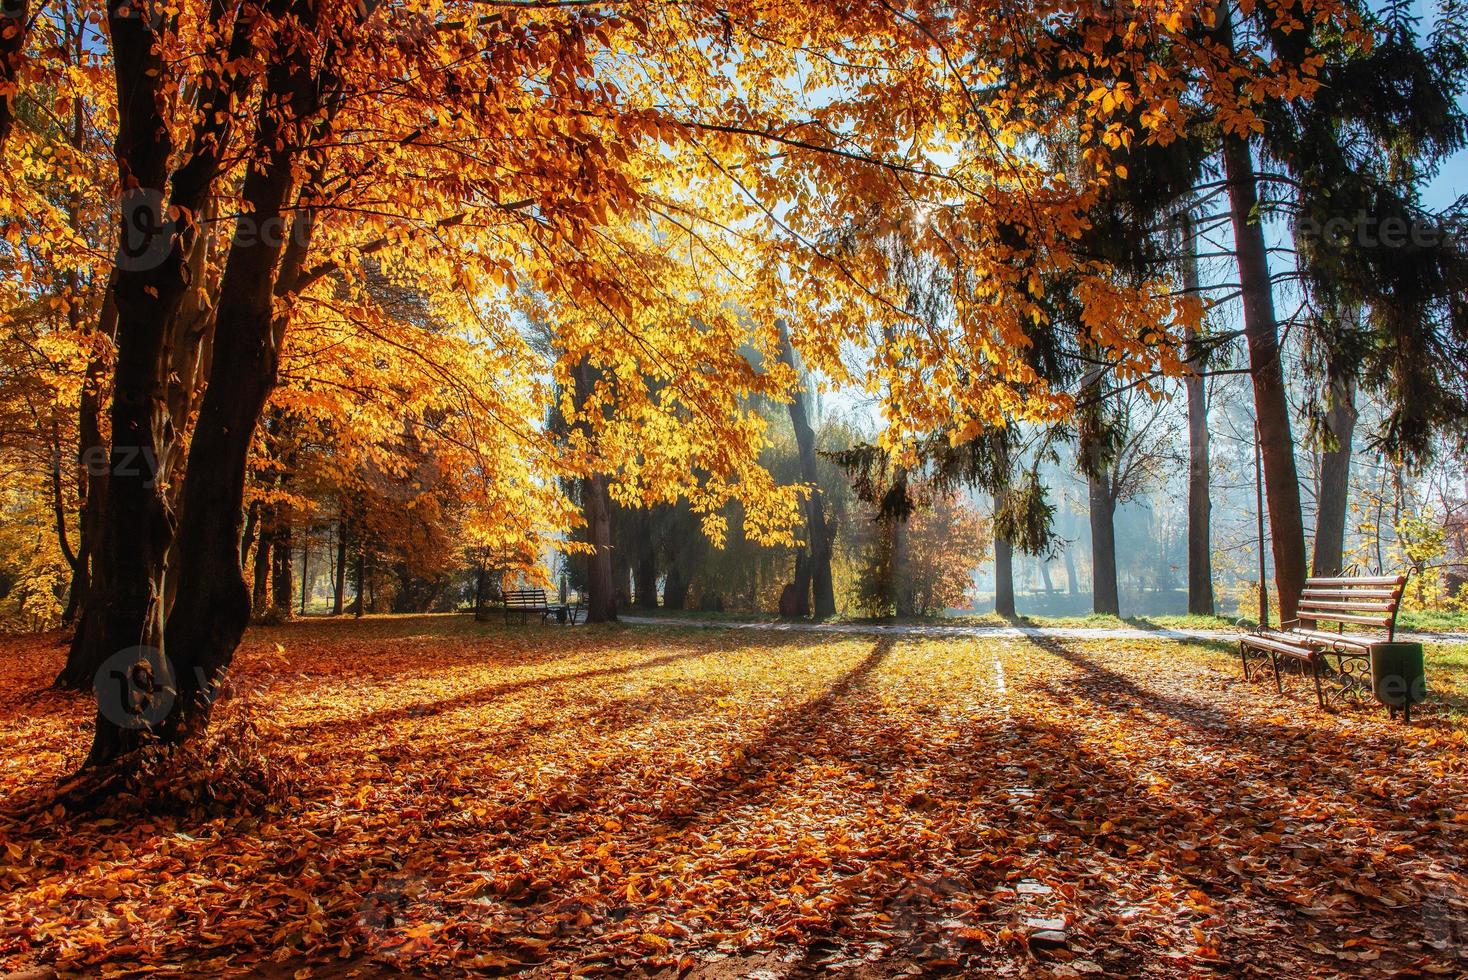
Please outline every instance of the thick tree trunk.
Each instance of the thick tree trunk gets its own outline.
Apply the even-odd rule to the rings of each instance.
[[[1233,134],[1223,136],[1223,154],[1240,277],[1245,329],[1260,437],[1275,568],[1276,591],[1283,620],[1294,619],[1306,575],[1304,535],[1289,404],[1280,355],[1278,330],[1264,232],[1257,212],[1258,198],[1253,156],[1248,142]],[[1232,49],[1232,32],[1227,13],[1220,14],[1220,30],[1227,48]]]
[[[635,603],[640,609],[656,609],[658,605],[657,583],[658,571],[655,549],[644,534],[645,546],[637,556],[633,569],[635,596]],[[640,512],[640,523],[646,523],[646,512]]]
[[[24,54],[30,20],[28,0],[8,0],[0,8],[0,150],[4,146],[12,130],[15,118],[14,107],[14,96],[18,74]]]
[[[589,540],[595,550],[588,556],[587,595],[587,622],[612,622],[617,620],[617,599],[613,585],[610,517],[611,505],[605,477],[600,474],[592,474],[583,479],[582,489]]]
[[[1108,477],[1088,477],[1090,527],[1091,531],[1093,578],[1093,611],[1098,614],[1119,615],[1119,604],[1114,519],[1116,501]]]
[[[1012,619],[1016,617],[1013,566],[1013,548],[1011,542],[996,533],[993,541],[995,561],[995,611],[998,616]],[[995,494],[994,509],[996,514],[1003,510],[1007,500],[1007,491],[1002,489]]]
[[[1013,549],[1009,540],[996,536],[994,540],[995,566],[995,611],[999,616],[1012,619],[1016,617],[1016,611],[1013,581]]]
[[[808,608],[802,615],[812,612],[817,620],[835,616],[834,582],[831,568],[833,547],[832,536],[826,519],[823,495],[819,487],[815,434],[810,422],[804,395],[798,388],[792,395],[789,412],[796,440],[802,481],[811,489],[805,505],[808,555],[809,591],[797,581],[797,588],[803,604],[809,594],[813,599],[813,608]],[[796,370],[795,357],[786,322],[777,321],[781,342],[781,359],[792,371]]]
[[[617,602],[612,571],[613,555],[611,535],[611,502],[605,474],[593,472],[582,478],[581,488],[589,542],[594,549],[587,557],[587,622],[611,622],[617,620]],[[588,360],[583,360],[576,368],[574,400],[578,410],[585,411],[595,391],[595,373]]]
[[[687,597],[689,589],[689,578],[681,563],[671,563],[668,569],[664,585],[663,604],[665,609],[676,610],[681,610],[686,608]]]
[[[199,237],[195,216],[204,213],[235,114],[234,107],[251,74],[237,71],[200,90],[193,144],[183,163],[170,174],[174,149],[161,86],[167,75],[151,21],[124,4],[110,4],[107,15],[119,109],[115,153],[124,196],[119,216],[120,245],[110,285],[110,297],[117,312],[116,359],[110,417],[112,441],[102,522],[94,553],[93,586],[87,615],[96,614],[95,629],[79,629],[76,641],[88,644],[81,656],[100,659],[97,717],[88,766],[106,764],[142,744],[143,733],[189,700],[192,662],[172,662],[163,655],[165,571],[175,528],[165,484],[157,478],[168,471],[176,436],[167,398],[180,307],[190,287],[187,259]],[[255,17],[235,20],[224,64],[244,57],[253,49]],[[237,512],[220,578],[239,580]],[[185,584],[209,587],[211,567]]]
[[[1343,572],[1345,535],[1353,438],[1357,415],[1354,404],[1354,385],[1346,378],[1332,385],[1326,423],[1333,445],[1327,447],[1321,457],[1317,501],[1317,511],[1312,568],[1312,575],[1324,577],[1340,576]]]
[[[1196,615],[1214,615],[1215,607],[1211,562],[1211,464],[1207,383],[1204,377],[1203,354],[1196,331],[1190,328],[1186,338],[1189,363],[1194,372],[1185,380],[1189,439],[1188,548],[1188,594],[1189,612]],[[1191,295],[1198,295],[1197,234],[1191,215],[1185,212],[1182,219],[1184,285]]]
[[[294,142],[287,133],[288,115],[304,119],[314,87],[304,46],[271,67],[266,80],[266,93],[282,93],[281,103],[266,95],[260,118],[260,144],[266,149],[247,166],[241,193],[240,233],[233,238],[220,284],[209,379],[191,441],[181,501],[183,519],[178,531],[177,569],[180,585],[167,622],[167,652],[172,663],[175,688],[172,709],[154,729],[165,742],[180,742],[201,731],[207,722],[220,678],[229,665],[250,618],[250,593],[241,575],[238,557],[249,449],[265,402],[275,383],[284,322],[273,317],[275,275],[285,246],[281,236],[252,234],[268,222],[281,221],[294,184]],[[100,727],[92,755],[105,755],[110,741]]]

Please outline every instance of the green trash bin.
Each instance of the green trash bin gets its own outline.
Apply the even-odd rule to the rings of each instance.
[[[1385,642],[1373,644],[1370,650],[1370,658],[1373,692],[1376,698],[1391,709],[1394,717],[1398,708],[1404,712],[1404,721],[1409,721],[1412,704],[1422,703],[1426,696],[1425,665],[1423,644],[1407,642]]]

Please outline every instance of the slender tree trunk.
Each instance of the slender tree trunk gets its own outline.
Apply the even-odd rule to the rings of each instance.
[[[1325,423],[1333,443],[1322,452],[1317,499],[1318,503],[1313,556],[1312,575],[1324,577],[1340,576],[1343,571],[1345,535],[1353,438],[1357,415],[1354,405],[1354,385],[1344,377],[1332,386]]]
[[[1185,380],[1189,439],[1188,549],[1189,613],[1213,616],[1215,607],[1211,561],[1211,464],[1207,383],[1204,377],[1203,353],[1196,330],[1190,328],[1186,340],[1189,363],[1194,373]],[[1196,229],[1191,214],[1184,212],[1182,219],[1184,285],[1195,297],[1199,288]]]
[[[347,557],[347,530],[345,521],[338,519],[336,531],[336,556],[333,604],[333,615],[338,616],[343,614],[344,606]],[[483,583],[483,572],[481,567],[481,587]]]
[[[269,590],[270,561],[274,531],[273,505],[263,508],[262,527],[255,548],[252,576],[252,609],[257,616],[264,614]]]
[[[241,539],[239,556],[242,572],[246,567],[254,540],[260,529],[260,514],[261,508],[258,501],[252,501],[248,509]]]
[[[1043,559],[1037,559],[1037,564],[1039,569],[1045,592],[1049,595],[1053,594],[1055,590],[1052,579],[1048,562]]]
[[[1068,546],[1063,549],[1063,557],[1067,578],[1067,591],[1070,596],[1074,597],[1079,594],[1079,583],[1072,549]]]
[[[1088,477],[1093,576],[1093,611],[1098,614],[1119,615],[1119,601],[1114,522],[1115,500],[1108,477]]]
[[[310,527],[308,523],[303,528],[304,539],[302,544],[301,567],[300,613],[303,617],[306,612],[310,580],[309,567]]]
[[[359,546],[356,557],[355,580],[355,593],[352,606],[353,615],[356,619],[365,616],[366,608],[365,586],[366,582],[366,546],[365,541]]]
[[[271,569],[271,609],[274,616],[281,619],[290,619],[294,595],[294,553],[293,534],[289,515],[282,511],[272,546]]]
[[[1223,154],[1240,277],[1244,316],[1244,331],[1248,347],[1261,445],[1275,568],[1275,579],[1282,620],[1294,619],[1306,575],[1304,535],[1288,395],[1281,362],[1278,331],[1264,232],[1258,213],[1258,193],[1252,152],[1246,140],[1228,133],[1223,138]],[[1227,12],[1220,14],[1220,31],[1226,47],[1232,51],[1232,31]]]

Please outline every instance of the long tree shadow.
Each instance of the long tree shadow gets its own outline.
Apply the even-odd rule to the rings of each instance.
[[[416,720],[485,704],[496,699],[531,690],[587,680],[609,678],[636,673],[683,661],[718,655],[721,651],[716,648],[704,648],[662,655],[633,663],[494,683],[445,699],[419,701],[360,715],[352,715],[334,719],[300,723],[291,729],[324,736],[343,731],[352,731],[382,726],[410,719]]]
[[[1214,706],[1194,700],[1166,695],[1144,686],[1124,675],[1099,664],[1092,658],[1072,649],[1055,638],[1031,635],[1025,638],[1029,644],[1070,664],[1084,674],[1086,691],[1111,704],[1125,707],[1146,706],[1190,726],[1220,734],[1237,733],[1237,721]],[[1165,664],[1161,670],[1172,669]]]

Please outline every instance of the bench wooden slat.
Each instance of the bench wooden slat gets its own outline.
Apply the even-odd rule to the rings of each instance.
[[[1319,586],[1337,587],[1374,586],[1390,586],[1399,587],[1405,584],[1407,576],[1400,575],[1396,576],[1354,577],[1332,577],[1310,578],[1306,580],[1306,588],[1312,588]]]
[[[1298,635],[1316,643],[1335,647],[1346,646],[1364,651],[1377,641],[1375,637],[1368,635],[1339,633],[1317,630],[1300,629],[1294,632]]]
[[[1299,604],[1298,609],[1302,611],[1307,609],[1317,611],[1374,612],[1388,613],[1396,606],[1395,602],[1374,600],[1354,602],[1347,602],[1307,599]]]
[[[1359,599],[1374,600],[1396,600],[1399,596],[1399,592],[1394,589],[1323,589],[1307,588],[1302,591],[1302,596],[1307,599],[1347,600],[1352,601]]]
[[[1364,625],[1386,628],[1391,626],[1393,619],[1390,615],[1376,616],[1359,615],[1341,612],[1324,612],[1310,613],[1300,610],[1297,614],[1299,619],[1315,622],[1326,621]]]
[[[1316,654],[1312,648],[1305,646],[1256,634],[1252,634],[1243,638],[1243,642],[1248,646],[1271,651],[1307,661],[1313,660]]]

